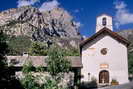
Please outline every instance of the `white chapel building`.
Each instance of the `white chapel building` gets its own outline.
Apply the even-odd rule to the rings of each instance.
[[[81,50],[81,54],[82,64],[83,66],[81,70],[81,75],[83,76],[81,79],[82,82],[86,82],[91,81],[94,79],[96,79],[97,83],[100,84],[110,84],[112,80],[116,80],[120,83],[119,84],[127,83],[128,81],[128,61],[127,46],[129,45],[129,41],[124,38],[116,33],[114,31],[113,33],[112,17],[105,14],[102,15],[97,17],[96,28],[96,33],[92,36],[83,41],[80,45]]]

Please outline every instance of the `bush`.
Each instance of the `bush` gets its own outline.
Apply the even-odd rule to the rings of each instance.
[[[46,78],[46,82],[41,86],[41,89],[59,89],[58,86],[57,81],[53,80],[55,79]]]
[[[27,74],[33,71],[33,66],[31,61],[29,61],[23,65],[22,73],[23,72],[25,74]]]
[[[22,84],[25,89],[40,89],[39,86],[39,84],[34,80],[36,79],[33,75],[29,73],[30,74],[26,74],[25,76],[21,81]]]

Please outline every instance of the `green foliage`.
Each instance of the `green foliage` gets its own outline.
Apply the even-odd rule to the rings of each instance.
[[[48,71],[52,77],[55,77],[59,74],[66,72],[68,72],[70,68],[70,61],[69,63],[68,59],[65,58],[64,51],[60,50],[60,48],[56,47],[52,47],[49,51],[47,61],[48,67],[47,65]]]
[[[31,44],[31,48],[29,50],[30,55],[37,56],[46,56],[48,52],[48,45],[44,43],[38,42],[34,42]]]
[[[58,86],[57,81],[53,80],[55,79],[46,78],[46,82],[42,85],[42,89],[59,89]]]
[[[0,56],[5,56],[5,54],[7,54],[9,50],[8,49],[7,39],[7,35],[5,35],[0,29]]]
[[[8,42],[9,48],[9,53],[6,55],[16,55],[14,56],[18,55],[22,55],[24,51],[25,52],[28,52],[30,55],[35,56],[46,56],[48,55],[48,51],[49,51],[51,47],[52,47],[54,46],[48,47],[47,43],[39,42],[32,42],[29,37],[25,36],[17,36],[9,37],[11,36],[6,36]],[[64,53],[65,56],[78,56],[80,55],[79,50],[75,48],[65,49],[62,48],[58,46]]]
[[[59,86],[58,85],[59,82],[57,80],[53,79],[50,77],[45,77],[45,81],[44,82],[40,84],[38,81],[39,81],[39,78],[40,80],[42,76],[40,75],[34,76],[33,69],[32,70],[33,66],[31,62],[29,62],[24,65],[22,71],[23,69],[24,76],[20,81],[22,85],[25,89],[65,89],[67,88],[62,88]],[[43,72],[44,70],[42,66],[36,68],[37,70],[37,72]]]
[[[56,80],[49,78],[46,77],[46,81],[43,85],[42,83],[41,89],[69,89],[67,87],[65,88],[58,86],[58,82]]]
[[[68,56],[80,56],[80,54],[79,50],[75,48],[70,48],[72,49],[61,49],[65,51],[65,54],[63,55]]]
[[[61,47],[55,43],[55,44],[52,45],[51,48],[53,47],[57,47],[62,51],[64,56],[80,56],[80,50],[77,48],[71,47],[66,49],[62,47]]]
[[[119,82],[115,79],[112,79],[111,83],[112,82],[114,83]]]
[[[45,43],[41,42],[33,42],[31,45],[31,46],[29,50],[30,55],[37,56],[47,56],[48,55],[48,51],[53,47],[55,46],[55,45],[54,43],[51,47],[47,47],[49,46]],[[64,56],[79,56],[80,55],[79,50],[75,48],[67,49],[62,48],[56,45],[56,48],[57,46],[64,54]]]
[[[36,77],[32,75],[33,67],[32,62],[29,61],[25,63],[23,67],[22,71],[24,74],[24,79],[23,77],[20,81],[24,88],[27,89],[39,89],[39,85],[36,81]]]
[[[2,32],[4,31],[0,30],[0,68],[4,68],[7,64],[6,61],[6,57],[4,56],[8,53],[9,49],[8,51],[7,39],[7,36]]]
[[[29,61],[29,62],[23,65],[23,67],[22,72],[26,74],[27,74],[33,71],[33,66],[31,61]]]
[[[8,42],[8,46],[9,44],[10,51],[8,55],[22,55],[24,51],[25,52],[28,52],[28,50],[31,44],[31,41],[29,37],[23,36],[19,36],[15,37],[9,37]]]
[[[130,74],[133,74],[133,53],[129,53],[128,58],[128,69]]]
[[[39,86],[39,85],[35,80],[36,78],[30,73],[28,74],[25,75],[25,76],[21,81],[22,84],[25,89],[40,89]]]
[[[46,70],[42,67],[44,66],[38,66],[40,67],[36,67],[36,72],[44,72]]]
[[[1,29],[0,32],[0,88],[3,89],[7,89],[9,86],[10,83],[10,87],[12,83],[10,81],[14,79],[15,78],[11,77],[11,72],[7,66],[6,56],[5,56],[8,52],[7,37],[2,31]]]

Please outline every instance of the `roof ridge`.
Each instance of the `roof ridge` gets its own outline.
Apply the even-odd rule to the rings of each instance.
[[[126,44],[126,46],[129,46],[130,42],[126,39],[115,32],[114,32],[109,29],[105,27],[103,28],[93,35],[85,40],[84,40],[80,43],[80,47],[82,47],[87,43],[91,41],[104,32],[108,32],[108,34],[112,36],[114,38],[121,42]]]

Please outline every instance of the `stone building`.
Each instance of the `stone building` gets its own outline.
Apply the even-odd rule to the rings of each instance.
[[[47,61],[46,63],[47,56],[29,56],[28,54],[24,54],[21,56],[7,56],[8,61],[8,65],[11,70],[12,73],[10,74],[15,75],[16,78],[21,79],[23,76],[22,69],[24,64],[29,63],[27,62],[31,62],[34,68],[35,67],[43,67],[44,69],[44,71],[47,67]],[[77,81],[81,78],[79,78],[80,74],[80,71],[82,67],[82,63],[80,57],[78,56],[68,56],[70,57],[65,57],[70,61],[71,67],[71,69],[69,73],[65,73],[64,76],[64,77],[61,82],[61,84],[65,86],[69,84],[70,85],[68,86],[72,86],[75,85],[76,81]],[[46,76],[48,77],[49,75],[47,71],[37,73],[39,72],[34,72],[34,75],[40,75],[40,73],[42,77],[46,77]],[[72,83],[70,84],[68,83]],[[45,81],[45,78],[44,79]]]
[[[129,44],[129,42],[124,38],[117,34],[118,33],[113,32],[112,21],[112,17],[105,14],[102,15],[97,17],[96,28],[96,33],[92,36],[83,41],[80,45],[81,51],[81,56],[83,68],[81,70],[82,79],[80,80],[83,82],[91,81],[95,79],[96,80],[98,84],[110,84],[112,80],[116,80],[120,83],[119,84],[127,83],[128,81],[128,66],[127,57],[128,59],[127,51],[127,47]]]

